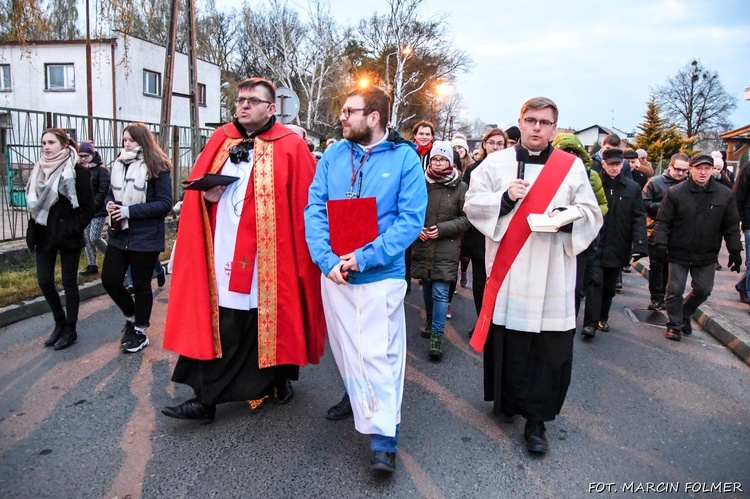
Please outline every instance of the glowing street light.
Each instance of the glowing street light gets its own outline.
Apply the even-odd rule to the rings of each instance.
[[[365,76],[360,78],[358,84],[360,88],[365,88],[369,86],[370,84],[370,79],[367,77]]]

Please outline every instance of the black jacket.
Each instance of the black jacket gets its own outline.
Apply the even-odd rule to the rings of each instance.
[[[640,186],[634,181],[625,177],[621,173],[613,179],[605,172],[600,174],[608,205],[608,211],[598,237],[596,246],[589,254],[589,263],[604,267],[622,267],[628,264],[633,253],[647,254],[646,227],[646,218]]]
[[[170,172],[161,172],[157,178],[150,179],[146,185],[146,202],[129,206],[128,229],[115,233],[111,229],[108,233],[108,244],[118,249],[137,252],[162,252],[165,247],[165,217],[172,209],[172,189]],[[114,200],[111,188],[104,204]]]
[[[733,192],[711,177],[705,187],[698,186],[691,178],[669,189],[663,199],[657,217],[654,238],[655,245],[666,245],[668,249],[668,258],[670,262],[697,266],[714,264],[721,248],[722,236],[729,252],[742,250],[739,232],[739,218]]]
[[[453,282],[457,279],[459,257],[461,241],[461,235],[469,228],[470,224],[464,210],[465,194],[469,187],[458,176],[451,184],[427,183],[428,198],[424,226],[428,228],[434,226],[438,227],[439,235],[438,239],[429,239],[425,241],[417,239],[412,246],[411,277],[418,279],[426,279]]]
[[[89,223],[94,213],[94,202],[89,171],[85,168],[76,165],[75,170],[76,175],[75,184],[79,207],[74,209],[69,199],[60,194],[58,200],[50,209],[46,226],[41,225],[30,219],[27,229],[26,240],[29,250],[39,249],[45,251],[82,249],[84,245],[83,231]]]
[[[750,162],[746,162],[740,169],[733,186],[737,207],[743,230],[750,230]]]
[[[462,255],[472,258],[485,258],[485,236],[472,225],[469,228],[465,233],[463,238],[461,251]],[[467,167],[462,179],[467,186],[470,186],[470,177],[472,172],[481,164],[481,160]]]
[[[91,178],[91,182],[94,199],[95,210],[94,217],[103,217],[107,216],[107,213],[105,205],[105,200],[109,191],[110,183],[110,175],[107,169],[102,164],[98,164],[89,168],[88,168]]]
[[[653,234],[656,223],[656,217],[662,200],[668,189],[682,181],[673,178],[670,174],[668,169],[664,173],[658,176],[653,176],[644,187],[642,195],[647,216],[647,232],[649,244],[653,244]]]

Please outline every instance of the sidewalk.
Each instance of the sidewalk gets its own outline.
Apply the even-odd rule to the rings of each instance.
[[[705,303],[698,308],[693,318],[701,328],[729,349],[747,365],[750,366],[750,305],[741,303],[735,285],[744,274],[744,267],[740,274],[730,271],[726,265],[728,258],[728,252],[723,247],[718,260],[724,268],[720,271],[716,271],[714,287],[710,297]],[[633,269],[642,274],[646,280],[648,276],[648,259],[644,259],[633,265]],[[686,293],[690,287],[690,279],[688,279]],[[647,308],[648,302],[644,302],[643,308]]]

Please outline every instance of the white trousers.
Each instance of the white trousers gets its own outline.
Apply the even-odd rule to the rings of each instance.
[[[406,358],[406,331],[404,307],[406,284],[405,279],[388,279],[374,283],[355,285],[338,285],[321,275],[322,297],[328,332],[329,343],[352,405],[356,431],[365,434],[374,434],[392,437],[396,435],[396,425],[400,423]]]

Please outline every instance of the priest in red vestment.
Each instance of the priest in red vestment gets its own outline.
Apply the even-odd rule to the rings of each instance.
[[[275,121],[275,87],[267,80],[251,77],[238,85],[235,120],[215,130],[201,153],[191,174],[191,180],[210,174],[220,174],[237,178],[228,185],[219,185],[204,191],[186,189],[174,252],[173,273],[163,347],[180,354],[171,381],[189,385],[195,391],[195,397],[179,405],[162,409],[165,415],[176,418],[212,421],[218,403],[259,399],[271,395],[279,403],[287,403],[293,396],[291,381],[298,379],[299,367],[311,363],[317,364],[324,351],[325,329],[320,286],[320,270],[312,262],[305,239],[303,214],[315,169],[315,161],[305,142],[289,128]]]

